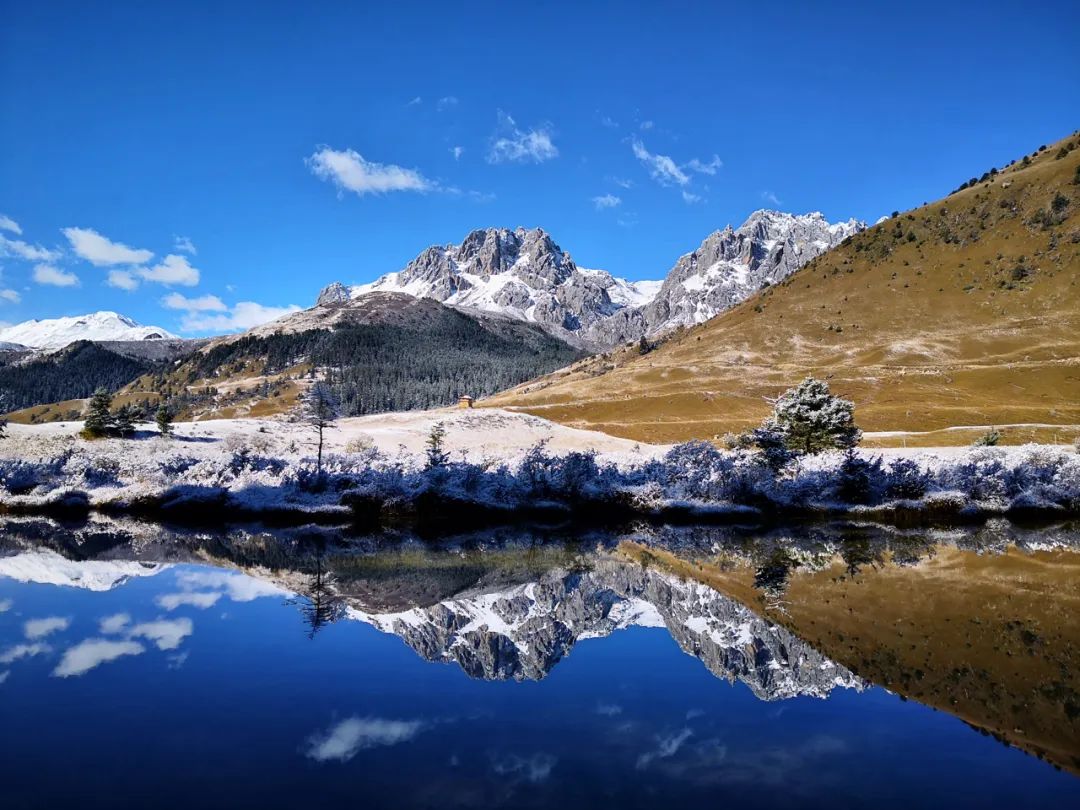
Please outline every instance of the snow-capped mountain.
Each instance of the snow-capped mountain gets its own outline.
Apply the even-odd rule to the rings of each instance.
[[[595,343],[611,345],[645,335],[656,336],[680,326],[688,326],[703,322],[747,299],[764,286],[780,282],[817,256],[867,227],[866,223],[852,219],[831,225],[820,212],[798,215],[758,209],[737,230],[729,226],[708,236],[697,249],[680,257],[667,275],[662,286],[652,300],[643,306],[625,310],[597,325],[590,336]]]
[[[544,230],[519,228],[515,230],[490,228],[471,232],[460,245],[430,246],[403,269],[383,276],[370,284],[348,287],[336,282],[323,289],[316,303],[327,306],[377,291],[404,293],[418,297],[427,297],[458,308],[481,310],[537,323],[560,338],[581,345],[589,329],[622,309],[646,305],[659,290],[659,282],[628,282],[605,271],[578,267]]]
[[[801,216],[760,209],[736,230],[729,226],[708,236],[698,249],[681,257],[663,281],[628,281],[605,271],[579,267],[542,229],[488,229],[471,232],[460,245],[431,246],[400,271],[390,273],[369,284],[347,287],[337,281],[322,290],[317,305],[334,305],[375,291],[396,292],[434,299],[452,306],[498,313],[513,318],[535,322],[562,339],[579,346],[606,348],[645,335],[656,336],[679,326],[700,323],[745,300],[764,285],[779,282],[812,259],[867,226],[856,219],[831,225],[818,211]]]
[[[587,573],[552,570],[535,581],[498,590],[464,595],[427,607],[417,607],[394,613],[371,613],[350,604],[345,615],[398,636],[426,660],[457,663],[471,677],[499,680],[542,680],[581,640],[604,637],[631,626],[665,628],[684,651],[700,659],[713,674],[730,681],[742,681],[761,700],[777,700],[803,695],[824,698],[836,687],[862,690],[866,685],[855,675],[789,632],[707,586],[619,561],[597,560]]]
[[[127,317],[112,311],[100,311],[91,314],[42,320],[35,319],[16,324],[0,331],[0,341],[14,343],[37,349],[57,349],[79,340],[102,341],[137,341],[175,338],[176,336],[157,326],[144,326]]]

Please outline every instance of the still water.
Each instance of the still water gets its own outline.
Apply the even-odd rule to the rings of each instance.
[[[0,522],[0,803],[1,807],[282,807],[334,802],[373,807],[652,807],[690,801],[756,807],[989,807],[1080,806],[1080,621],[1080,547],[1070,526],[1024,531],[1004,524],[966,531],[926,533],[848,526],[768,532],[683,528],[617,535],[491,533],[428,541],[406,536],[344,537],[324,530],[185,532],[140,523],[95,521],[75,527],[29,518]]]

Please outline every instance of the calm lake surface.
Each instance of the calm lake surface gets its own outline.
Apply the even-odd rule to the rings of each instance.
[[[936,533],[838,525],[787,531],[681,528],[616,535],[503,531],[426,542],[410,536],[343,537],[326,530],[195,532],[96,518],[86,525],[65,526],[41,519],[0,521],[0,796],[1,807],[293,807],[328,802],[375,807],[652,807],[690,801],[756,807],[1005,807],[1080,806],[1080,544],[1075,526],[1022,530],[1005,524]]]

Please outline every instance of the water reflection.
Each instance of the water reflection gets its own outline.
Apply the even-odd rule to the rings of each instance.
[[[186,666],[197,623],[257,602],[288,607],[295,633],[342,657],[338,627],[363,624],[397,640],[422,660],[452,667],[481,682],[547,682],[582,641],[601,639],[614,650],[637,629],[658,629],[710,673],[783,710],[807,698],[845,705],[847,695],[871,712],[878,686],[953,716],[981,732],[1073,772],[1080,772],[1080,684],[1076,676],[1080,636],[1080,557],[1075,526],[1028,529],[1004,522],[940,532],[845,524],[763,532],[735,527],[651,527],[620,535],[487,532],[426,543],[407,535],[346,537],[325,529],[182,531],[126,520],[64,525],[36,517],[0,523],[0,580],[106,594],[146,584],[149,602],[97,616],[92,631],[70,640],[72,616],[61,599],[40,590],[40,609],[20,624],[0,621],[0,683],[19,667],[48,659],[48,675],[71,681],[125,660],[159,660],[174,671]],[[655,727],[625,760],[642,781],[663,776],[702,786],[777,784],[828,759],[851,755],[848,742],[812,729],[783,748],[737,751],[721,732],[707,737],[692,706],[680,722]],[[395,714],[344,713],[307,730],[300,752],[313,763],[350,763],[365,753],[423,744],[460,719],[430,711],[419,716],[400,710]],[[483,755],[503,787],[547,784],[571,756],[550,742],[531,752],[504,746]],[[613,688],[586,711],[626,735],[637,733],[655,692],[630,699]],[[249,626],[247,642],[283,644],[276,622]],[[386,678],[395,679],[406,665],[382,647]],[[0,589],[0,612],[13,613],[14,600]]]

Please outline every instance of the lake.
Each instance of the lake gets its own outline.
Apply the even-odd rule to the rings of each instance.
[[[998,520],[979,527],[926,530],[845,524],[783,528],[653,527],[620,533],[508,529],[443,538],[347,534],[323,528],[194,530],[96,517],[74,526],[34,517],[0,519],[0,807],[275,807],[337,802],[374,807],[646,807],[692,801],[755,807],[977,807],[1080,806],[1080,533],[1074,525],[1021,528]]]

